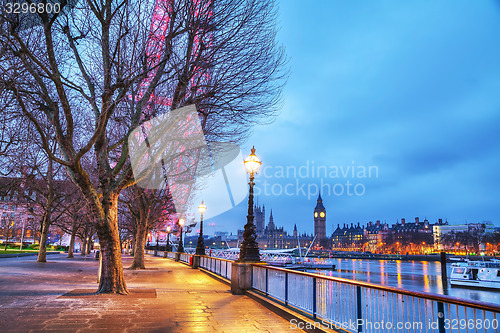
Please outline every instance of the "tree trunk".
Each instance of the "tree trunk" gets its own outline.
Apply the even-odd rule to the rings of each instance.
[[[90,239],[89,240],[88,242],[87,240],[86,248],[85,252],[87,255],[91,253],[91,245],[92,243]]]
[[[48,238],[49,224],[50,226],[49,219],[47,212],[43,217],[42,222],[40,239],[40,243],[37,262],[46,262],[47,242]]]
[[[8,229],[7,228],[6,237],[4,250],[7,251],[7,249],[9,237],[10,230]]]
[[[85,236],[81,241],[82,241],[81,250],[81,256],[85,256],[86,255],[87,243]]]
[[[135,246],[136,242],[135,239],[135,235],[134,238],[132,241],[130,248],[131,252],[130,254],[133,256],[135,255]]]
[[[144,246],[147,235],[147,223],[141,214],[140,218],[138,222],[136,234],[135,238],[136,240],[134,248],[134,257],[133,262],[129,269],[145,269],[144,256]]]
[[[128,294],[124,276],[123,266],[120,248],[120,241],[119,236],[117,214],[118,198],[118,194],[109,195],[101,200],[104,212],[104,220],[97,224],[97,234],[100,242],[102,261],[102,267],[99,287],[97,293],[109,293]]]
[[[72,226],[72,230],[69,247],[68,252],[68,258],[73,258],[74,256],[74,247],[76,232],[76,222],[74,221]]]
[[[48,190],[47,199],[45,210],[42,220],[41,227],[40,244],[37,262],[46,262],[46,253],[48,236],[49,228],[51,223],[52,207],[54,198],[53,177],[53,162],[50,158],[48,161],[47,182],[47,186]]]

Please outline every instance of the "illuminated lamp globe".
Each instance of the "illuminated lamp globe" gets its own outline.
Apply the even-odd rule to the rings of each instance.
[[[255,155],[255,149],[254,146],[251,150],[251,154],[245,159],[244,164],[246,169],[248,173],[253,174],[257,173],[262,163],[259,158]]]
[[[207,208],[203,201],[202,202],[198,207],[199,212],[202,214],[204,214],[204,212],[205,212]]]

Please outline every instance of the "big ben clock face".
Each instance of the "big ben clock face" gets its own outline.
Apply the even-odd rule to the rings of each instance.
[[[318,213],[316,211],[314,214],[314,217],[317,217],[318,215]]]
[[[321,212],[320,215],[321,218],[324,218],[325,217],[325,213],[323,212]]]

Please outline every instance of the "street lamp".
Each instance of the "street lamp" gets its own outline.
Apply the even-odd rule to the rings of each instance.
[[[255,155],[255,150],[254,146],[251,150],[251,154],[245,159],[244,164],[247,171],[250,175],[249,180],[249,192],[248,209],[247,222],[244,227],[243,237],[243,241],[240,248],[239,262],[260,262],[259,248],[256,239],[255,225],[253,223],[254,218],[253,213],[253,198],[254,176],[258,171],[262,163],[259,158]]]
[[[178,222],[178,224],[180,227],[180,239],[178,249],[177,253],[178,252],[184,252],[183,242],[182,235],[183,228],[184,222],[185,222],[183,218],[180,218]]]
[[[166,229],[167,231],[167,236],[166,251],[170,251],[169,237],[171,232],[171,227],[169,226],[168,225]]]
[[[200,224],[200,229],[196,250],[196,254],[199,255],[205,255],[205,247],[203,237],[203,215],[207,208],[203,201],[202,202],[198,207],[198,209],[201,215]]]

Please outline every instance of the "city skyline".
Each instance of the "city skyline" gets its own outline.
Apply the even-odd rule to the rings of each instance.
[[[496,96],[500,86],[500,68],[496,65],[500,54],[500,44],[495,32],[500,28],[500,6],[492,1],[471,4],[466,2],[414,3],[367,3],[363,6],[337,1],[317,1],[304,8],[298,1],[282,1],[280,5],[278,38],[289,54],[291,75],[284,90],[282,111],[273,124],[254,127],[253,134],[242,147],[242,155],[247,156],[253,144],[264,165],[256,178],[256,193],[267,180],[268,191],[274,185],[277,194],[259,195],[259,201],[273,210],[276,222],[291,231],[294,224],[309,233],[313,230],[313,211],[316,193],[308,197],[307,186],[336,185],[337,194],[344,185],[343,195],[322,194],[327,211],[327,229],[336,224],[380,219],[395,223],[400,218],[426,217],[430,220],[441,218],[455,224],[489,221],[500,227],[500,209],[497,203],[500,191],[497,167],[500,162],[500,135],[497,130],[500,119],[500,101]],[[262,173],[284,168],[300,168],[308,163],[317,167],[338,167],[340,177],[265,177]],[[243,227],[247,207],[245,201],[232,210],[211,220],[223,230],[235,231]],[[339,170],[353,165],[365,168],[376,167],[378,172],[371,177],[343,176]],[[359,195],[347,196],[347,181],[351,182],[351,191],[357,183]],[[304,194],[296,189],[305,183]],[[284,194],[286,185],[294,195]]]
[[[329,221],[328,216],[328,204],[323,201],[326,209],[326,236],[330,237],[338,225],[342,228],[345,224],[348,228],[352,225],[357,226],[359,223],[362,227],[368,225],[370,222],[375,224],[377,222],[391,226],[399,223],[403,220],[410,224],[419,218],[420,222],[427,220],[431,223],[439,223],[441,219],[443,223],[447,223],[452,226],[461,226],[469,224],[474,224],[491,223],[496,227],[500,227],[499,225],[490,220],[473,221],[469,220],[459,221],[454,221],[438,216],[417,215],[415,216],[403,215],[390,220],[383,217],[375,217],[368,220],[356,220],[352,219],[348,221],[338,221],[334,223]],[[294,226],[296,225],[300,235],[305,234],[310,235],[314,235],[314,206],[310,213],[309,220],[302,222],[290,223],[280,218],[281,214],[280,209],[270,206],[265,203],[260,202],[256,205],[260,207],[265,206],[266,211],[264,228],[269,224],[271,211],[273,212],[273,221],[276,227],[283,227],[289,234],[293,233]],[[220,216],[207,220],[207,224],[205,234],[210,235],[220,232],[227,232],[228,234],[237,235],[237,231],[243,229],[243,225],[235,230],[229,229],[224,229],[225,224],[220,222],[225,214],[235,214],[234,210],[227,212]],[[198,231],[198,226],[192,230],[191,234],[196,235]],[[247,206],[243,207],[237,207],[234,209],[243,208],[246,213]],[[314,199],[314,205],[316,205],[316,199]],[[245,205],[246,203],[240,204]]]

